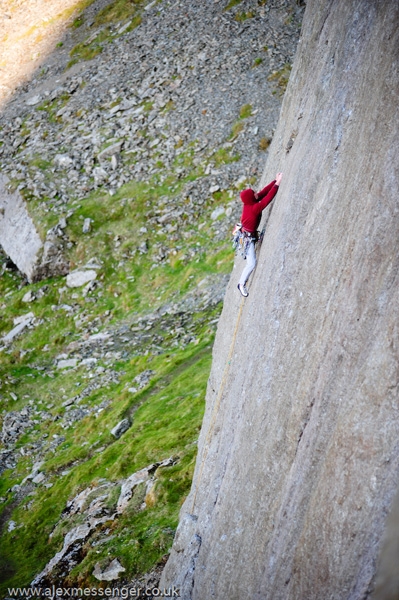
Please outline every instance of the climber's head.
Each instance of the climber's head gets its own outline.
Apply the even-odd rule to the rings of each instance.
[[[240,192],[240,197],[242,201],[245,205],[248,205],[256,203],[255,192],[251,189],[246,189]]]

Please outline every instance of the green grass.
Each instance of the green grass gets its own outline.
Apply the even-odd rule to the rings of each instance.
[[[36,109],[40,111],[46,112],[48,117],[48,121],[51,123],[61,122],[61,118],[57,117],[57,113],[60,109],[66,105],[70,98],[70,93],[65,92],[54,100],[46,100],[40,104]],[[36,163],[39,168],[45,168],[41,165],[43,164],[43,159],[39,158],[37,163]],[[30,162],[33,166],[34,161]]]
[[[76,27],[75,22],[78,18],[79,19],[85,20],[84,19],[83,11],[91,5],[94,1],[95,0],[80,0],[75,6],[65,11],[66,13],[70,13],[71,15],[76,14],[77,14],[77,16],[71,24],[72,27]]]
[[[82,26],[84,22],[84,17],[81,15],[74,19],[74,20],[71,25],[72,28],[78,28]]]
[[[139,10],[147,3],[142,0],[114,0],[99,12],[96,17],[96,24],[100,25],[114,22],[118,22],[133,18],[137,20],[135,26],[139,25],[141,21]]]
[[[242,0],[229,0],[228,4],[227,5],[224,10],[226,11],[229,10],[235,6],[236,6],[242,2]]]
[[[115,0],[103,8],[96,16],[91,28],[93,29],[100,28],[97,35],[93,40],[91,35],[85,40],[75,46],[70,53],[71,59],[68,63],[67,68],[81,60],[90,60],[102,52],[104,45],[112,41],[112,40],[117,33],[114,29],[114,25],[124,22],[130,22],[128,28],[124,30],[125,33],[141,24],[141,10],[146,3],[142,0]],[[81,26],[84,21],[84,16],[80,13],[75,19],[71,26],[76,28]],[[86,0],[86,4],[83,8],[90,2]],[[89,37],[91,41],[88,42]]]
[[[247,118],[251,116],[252,114],[252,105],[250,104],[246,104],[241,107],[239,115],[241,119]]]
[[[185,185],[203,177],[206,163],[217,167],[240,159],[230,144],[208,151],[198,165],[194,165],[196,143],[175,142],[176,156],[167,173],[154,146],[150,153],[159,171],[146,181],[130,181],[111,196],[104,187],[70,203],[73,213],[68,217],[66,232],[72,245],[67,254],[73,270],[96,256],[100,261],[95,290],[84,295],[83,289],[68,289],[62,276],[25,286],[20,274],[4,271],[0,277],[1,314],[0,335],[12,330],[14,317],[33,311],[36,324],[15,340],[10,348],[0,353],[0,426],[5,412],[31,407],[30,423],[17,441],[17,467],[3,471],[0,486],[0,511],[6,523],[11,517],[18,526],[12,531],[2,530],[0,540],[3,581],[0,591],[5,594],[8,587],[28,585],[62,546],[65,533],[82,520],[82,514],[66,519],[62,515],[67,502],[87,487],[98,487],[105,479],[109,484],[106,506],[114,508],[119,495],[118,482],[146,466],[174,455],[177,463],[156,473],[156,484],[142,511],[146,487],[138,487],[125,512],[97,529],[83,547],[80,561],[63,583],[67,585],[99,584],[92,574],[95,563],[105,565],[110,556],[117,556],[125,568],[127,579],[148,572],[170,550],[180,508],[190,489],[211,361],[211,352],[220,305],[188,316],[167,316],[148,327],[148,336],[135,346],[116,341],[110,357],[100,356],[94,368],[56,369],[56,356],[73,350],[90,333],[122,327],[137,327],[138,319],[164,305],[182,300],[186,294],[196,291],[204,278],[231,271],[233,256],[229,239],[220,242],[209,231],[210,215],[217,206],[231,202],[226,190],[217,192],[195,204],[180,196]],[[73,62],[94,56],[118,34],[114,24],[131,22],[130,29],[139,23],[143,2],[117,0],[100,12],[93,27],[103,27],[89,44],[81,43],[71,53]],[[29,211],[43,237],[60,217],[52,211],[56,199],[37,197],[24,189]],[[39,455],[48,486],[32,484],[32,492],[21,500],[13,490],[31,471]],[[65,401],[82,394],[81,405],[91,412],[70,427],[65,427]],[[44,155],[31,157],[26,167],[33,179],[38,170],[48,183],[54,177],[52,161]],[[149,221],[167,204],[178,205],[184,212],[168,223],[174,232]],[[70,99],[67,95],[37,106],[48,120],[63,125],[56,112]],[[130,392],[135,377],[148,368],[155,372],[147,385],[135,393]],[[109,431],[124,417],[132,418],[132,426],[117,441]],[[237,136],[252,113],[252,106],[244,104],[231,135]],[[40,296],[31,305],[21,301],[28,289]],[[92,218],[91,233],[83,235],[81,227],[85,218]],[[154,109],[151,100],[141,103],[146,113]],[[71,27],[79,27],[85,16],[79,13]],[[138,158],[121,152],[125,164]],[[175,331],[176,319],[181,319],[182,334]],[[47,418],[34,416],[36,409],[46,413]],[[147,251],[141,254],[139,247],[146,239]],[[164,107],[165,112],[176,108],[171,102]],[[143,127],[142,140],[151,141]],[[95,373],[95,368],[104,369],[104,375]],[[81,7],[88,6],[90,0],[83,1]],[[139,232],[147,226],[147,235]],[[160,247],[165,255],[159,259]]]
[[[232,154],[230,149],[224,148],[219,148],[212,156],[212,160],[215,164],[216,167],[226,164],[238,161],[241,157],[237,154]]]
[[[235,20],[239,22],[243,22],[256,16],[256,13],[253,11],[242,11],[244,12],[240,12],[235,15]]]
[[[262,137],[259,142],[259,150],[263,151],[267,150],[270,145],[271,141],[271,139],[270,138]]]
[[[84,419],[79,428],[67,432],[63,450],[42,465],[54,486],[47,490],[39,487],[30,500],[31,504],[27,512],[25,503],[14,510],[13,519],[24,526],[2,536],[2,552],[8,564],[16,570],[16,574],[7,580],[7,586],[27,584],[38,570],[59,550],[64,535],[79,519],[68,522],[60,520],[67,499],[73,497],[80,491],[104,478],[111,482],[120,480],[147,465],[171,456],[177,456],[175,467],[160,469],[153,501],[147,509],[140,511],[141,501],[134,503],[116,520],[105,525],[103,529],[111,525],[114,538],[110,543],[101,545],[101,553],[89,547],[83,561],[71,574],[70,581],[91,584],[97,581],[91,576],[94,564],[112,552],[122,560],[130,578],[145,571],[162,558],[170,547],[181,504],[189,490],[194,466],[197,439],[203,413],[206,383],[211,361],[212,336],[202,343],[169,356],[170,363],[159,357],[153,359],[151,367],[160,372],[159,379],[135,398],[124,394],[114,396],[113,404],[101,425],[107,447],[101,454],[92,453],[85,457],[78,454],[83,442],[89,440],[88,449],[98,437],[93,418]],[[114,440],[107,429],[137,402],[142,403],[135,413],[133,425],[119,440]],[[137,372],[136,360],[124,365],[127,379]],[[62,479],[56,474],[75,462],[79,463]],[[115,505],[118,496],[117,489],[110,498],[110,506]],[[57,428],[51,428],[47,431],[51,436]],[[58,382],[65,390],[65,382]]]
[[[229,139],[230,140],[234,140],[244,129],[244,124],[239,120],[233,124],[231,133]]]
[[[252,105],[248,103],[244,105],[240,108],[239,116],[238,120],[233,123],[231,132],[229,137],[229,141],[233,141],[243,131],[245,127],[243,120],[248,118],[252,116],[252,109],[253,109]]]
[[[281,96],[284,94],[287,86],[292,66],[286,62],[280,70],[276,71],[269,75],[268,80],[272,82],[275,86],[274,92],[279,94]]]

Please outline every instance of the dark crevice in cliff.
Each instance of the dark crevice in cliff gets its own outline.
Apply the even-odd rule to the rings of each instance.
[[[306,411],[306,413],[304,419],[298,438],[295,454],[296,455],[305,430],[308,423],[310,421],[312,409],[314,405],[315,401],[314,397],[311,402]]]

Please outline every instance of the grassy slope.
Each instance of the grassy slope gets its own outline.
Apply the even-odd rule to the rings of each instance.
[[[119,373],[120,381],[94,391],[85,400],[85,405],[98,405],[106,398],[111,402],[98,419],[91,415],[78,422],[76,427],[64,430],[56,419],[35,425],[20,438],[18,447],[28,446],[48,435],[49,441],[60,435],[66,437],[55,453],[48,452],[42,469],[54,485],[49,490],[38,486],[35,493],[14,510],[12,517],[19,527],[1,537],[2,555],[10,571],[16,574],[6,581],[8,586],[26,584],[62,546],[61,535],[48,538],[68,500],[90,484],[104,478],[114,482],[151,463],[176,454],[180,461],[158,482],[156,502],[152,508],[143,512],[130,511],[111,526],[115,537],[110,545],[102,544],[100,554],[90,549],[81,566],[74,569],[78,581],[95,582],[89,574],[96,562],[110,553],[121,558],[129,576],[148,570],[167,551],[172,539],[179,509],[190,484],[195,458],[195,443],[201,423],[206,383],[209,374],[214,326],[208,324],[218,316],[220,307],[194,316],[189,331],[194,340],[186,346],[176,341],[173,333],[150,331],[151,336],[161,333],[158,355],[146,355],[145,345],[136,356],[96,363]],[[141,240],[138,230],[147,223],[137,207],[149,207],[165,189],[131,183],[120,189],[117,195],[89,198],[70,220],[67,232],[76,243],[71,252],[71,264],[82,264],[95,255],[103,264],[99,272],[100,288],[84,297],[81,290],[65,289],[63,278],[49,280],[29,286],[34,291],[48,285],[46,294],[28,306],[21,301],[28,288],[20,286],[20,276],[4,273],[0,280],[0,295],[7,300],[6,317],[0,326],[5,333],[12,328],[12,318],[30,311],[34,312],[38,324],[15,341],[10,351],[2,353],[1,408],[8,410],[21,410],[29,401],[55,419],[65,413],[64,400],[73,396],[85,386],[87,374],[84,366],[72,371],[53,371],[54,359],[72,342],[82,340],[80,319],[93,332],[133,320],[162,304],[179,300],[185,292],[195,288],[205,275],[230,271],[232,254],[228,244],[221,248],[198,232],[186,242],[179,238],[180,250],[171,249],[169,259],[153,269],[151,241],[148,254],[135,253],[135,249]],[[21,456],[17,469],[3,473],[0,494],[8,501],[12,500],[11,488],[32,471],[32,459]],[[108,431],[137,405],[141,404],[134,416],[133,426],[118,440],[114,440]],[[135,376],[149,368],[157,373],[148,387],[135,394],[127,391]],[[88,214],[94,219],[93,233],[84,236],[80,233],[83,216]],[[64,310],[52,310],[60,302],[73,308],[73,315]],[[197,241],[202,249],[188,260],[190,247],[197,249]],[[122,239],[121,246],[114,247],[115,234]],[[105,446],[105,450],[94,454],[92,449]],[[136,201],[121,204],[121,197]],[[69,473],[61,479],[58,474],[68,469]],[[162,233],[159,237],[167,247],[168,242]],[[11,389],[18,399],[12,400],[9,393]]]

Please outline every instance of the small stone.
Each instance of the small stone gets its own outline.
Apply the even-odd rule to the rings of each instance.
[[[102,342],[109,339],[110,338],[110,334],[106,332],[101,332],[90,335],[89,337],[86,341],[86,343],[93,343]]]
[[[118,559],[114,559],[103,572],[99,564],[100,563],[96,563],[93,573],[94,577],[100,581],[111,581],[115,580],[119,578],[119,574],[127,570],[119,563]]]
[[[91,227],[92,219],[90,218],[85,218],[84,221],[82,229],[82,232],[85,234],[90,232],[91,231]]]
[[[14,318],[13,322],[15,326],[16,325],[21,324],[21,323],[30,321],[34,319],[34,314],[33,312],[29,312],[28,314],[22,315],[18,317]]]
[[[130,421],[126,418],[121,421],[111,430],[111,434],[117,439],[125,432],[129,429],[130,425]]]
[[[144,240],[140,245],[138,248],[139,252],[142,254],[144,254],[148,252],[148,244],[147,240]]]
[[[45,477],[44,473],[41,472],[32,479],[32,481],[33,483],[38,484],[42,483],[45,479]]]
[[[29,97],[31,98],[27,99],[26,104],[28,106],[33,106],[37,104],[41,101],[41,96],[39,95],[35,95],[37,96]]]
[[[211,220],[216,220],[217,218],[225,213],[225,209],[222,207],[217,207],[211,214]]]
[[[93,257],[85,264],[84,268],[87,269],[99,269],[101,268],[101,264],[97,258],[96,257]]]
[[[234,184],[235,187],[238,188],[242,187],[245,182],[247,181],[247,177],[244,175],[237,179],[236,182]]]
[[[118,166],[119,160],[118,161],[118,157],[115,153],[111,158],[111,165],[113,170],[116,170]]]
[[[97,362],[97,358],[93,357],[88,357],[90,358],[83,359],[80,364],[87,367],[94,366]]]
[[[57,368],[59,369],[72,368],[76,367],[78,363],[78,359],[62,359],[64,360],[60,360],[57,364]]]
[[[120,35],[126,31],[131,24],[132,22],[131,20],[126,23],[118,30],[118,34]]]
[[[93,169],[93,173],[94,177],[97,182],[100,182],[106,179],[107,177],[107,173],[104,168],[98,166]]]
[[[144,7],[144,10],[148,11],[149,10],[155,5],[156,1],[157,0],[152,0],[152,2],[151,2]]]
[[[67,169],[73,166],[73,161],[68,155],[64,154],[56,154],[54,158],[54,164],[60,168],[65,168]]]
[[[28,480],[32,480],[36,477],[38,476],[40,467],[42,466],[43,462],[44,461],[38,461],[37,463],[36,461],[32,467],[32,470],[30,474],[24,479]]]
[[[29,322],[30,321],[23,321],[23,322],[19,324],[15,327],[7,334],[3,337],[3,342],[8,343],[10,342],[16,337],[28,326]]]
[[[70,288],[75,288],[80,287],[96,279],[97,275],[96,271],[92,270],[88,270],[84,271],[76,271],[68,274],[66,278],[66,285]]]
[[[7,529],[9,533],[10,532],[13,531],[17,526],[16,522],[12,520],[11,519],[8,523]]]
[[[23,296],[22,301],[22,302],[27,303],[33,302],[36,298],[36,294],[31,290],[30,290]]]
[[[62,406],[67,407],[71,405],[75,402],[75,398],[72,398],[68,399],[62,403]]]
[[[108,147],[98,154],[98,158],[100,161],[110,157],[113,155],[119,154],[121,150],[123,143],[124,142],[119,142]]]

